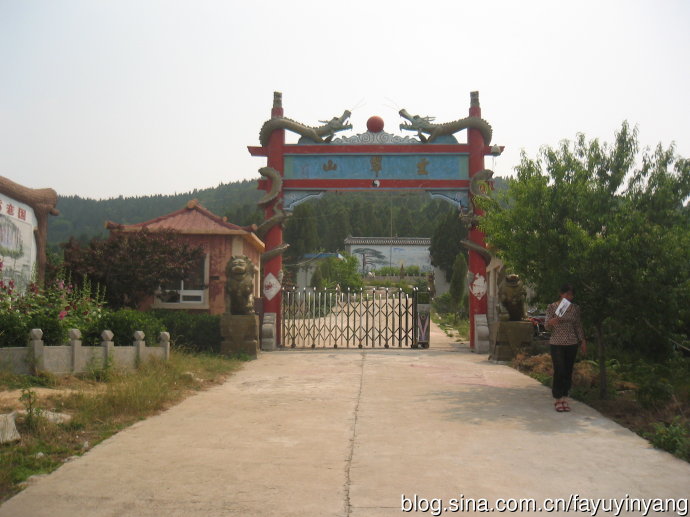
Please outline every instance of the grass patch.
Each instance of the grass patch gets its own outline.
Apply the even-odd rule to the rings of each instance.
[[[22,375],[13,373],[6,370],[0,370],[0,388],[9,389],[19,389],[27,387],[41,387],[54,388],[60,385],[61,381],[59,377],[48,372],[39,372],[35,375]]]
[[[460,340],[469,340],[470,330],[470,326],[469,319],[461,317],[454,313],[439,313],[435,311],[432,311],[432,320],[450,337],[457,338]]]
[[[95,371],[83,378],[73,377],[55,378],[52,387],[57,387],[56,393],[39,401],[31,387],[44,386],[42,379],[6,374],[0,375],[0,389],[22,389],[22,402],[27,410],[27,415],[17,417],[17,427],[22,437],[21,441],[0,446],[0,502],[22,489],[22,483],[32,476],[51,472],[71,457],[83,454],[90,448],[123,428],[173,405],[194,391],[221,382],[232,372],[241,366],[242,361],[209,354],[195,354],[173,348],[169,361],[149,360],[133,372],[123,372],[113,368],[104,376]],[[63,424],[51,423],[44,415],[47,409],[70,414],[73,420]]]

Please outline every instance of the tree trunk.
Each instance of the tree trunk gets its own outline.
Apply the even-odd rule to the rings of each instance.
[[[599,324],[595,326],[598,354],[599,372],[600,394],[600,398],[603,400],[608,398],[607,381],[607,374],[606,361],[605,346],[602,337],[601,325]]]

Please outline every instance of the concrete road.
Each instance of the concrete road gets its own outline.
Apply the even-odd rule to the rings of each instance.
[[[624,504],[618,515],[642,515],[639,511],[628,512],[633,505],[648,504],[650,499],[669,499],[670,515],[683,514],[683,503],[674,499],[690,497],[690,465],[649,446],[647,442],[576,401],[572,413],[555,413],[548,388],[508,367],[494,364],[451,341],[434,325],[431,350],[327,350],[283,351],[264,354],[222,385],[196,395],[164,413],[137,424],[111,438],[26,489],[0,507],[0,517],[117,517],[344,516],[369,517],[454,514],[455,510],[516,507],[510,498],[535,500],[533,504],[545,511],[564,503],[546,500],[564,498],[573,507],[594,515],[589,499],[604,498],[604,508]]]

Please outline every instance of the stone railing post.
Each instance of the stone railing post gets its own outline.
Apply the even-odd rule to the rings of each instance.
[[[264,313],[263,322],[261,328],[261,349],[265,351],[271,351],[276,349],[276,313]]]
[[[69,337],[69,341],[71,348],[71,364],[72,372],[75,373],[81,371],[81,366],[80,361],[82,353],[82,335],[80,330],[76,329],[69,329],[68,333]]]
[[[34,374],[39,371],[45,370],[44,349],[44,343],[42,339],[43,335],[43,331],[40,329],[32,329],[29,334],[29,343],[30,353],[27,357],[30,363],[30,368]]]
[[[109,365],[109,361],[114,351],[114,344],[113,339],[114,335],[112,331],[108,330],[104,330],[101,334],[101,340],[102,338],[101,346],[103,349],[103,360],[102,367],[105,368]]]
[[[161,332],[159,335],[159,347],[163,348],[163,359],[167,361],[170,356],[170,334],[167,332]]]
[[[135,348],[136,352],[136,364],[140,364],[144,359],[144,352],[146,344],[145,341],[145,333],[142,331],[135,331],[133,334],[134,341],[133,344]]]

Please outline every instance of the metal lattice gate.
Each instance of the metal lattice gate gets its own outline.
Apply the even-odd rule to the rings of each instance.
[[[428,293],[415,291],[411,294],[395,289],[349,291],[304,289],[284,289],[282,300],[282,339],[284,347],[317,348],[383,348],[396,347],[425,348],[429,347],[428,310]]]

